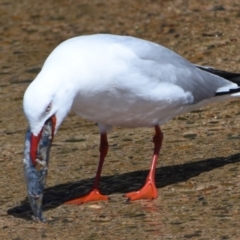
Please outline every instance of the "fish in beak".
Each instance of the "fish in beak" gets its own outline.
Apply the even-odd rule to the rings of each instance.
[[[27,189],[27,193],[31,208],[33,212],[33,216],[34,220],[38,220],[44,222],[45,222],[42,213],[42,203],[44,187],[46,182],[48,167],[50,149],[53,138],[55,127],[56,121],[55,116],[53,116],[47,120],[44,125],[37,137],[32,134],[29,128],[26,133],[24,153],[24,172]]]

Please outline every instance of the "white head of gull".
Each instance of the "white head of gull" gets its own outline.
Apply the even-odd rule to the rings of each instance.
[[[25,92],[23,104],[24,112],[28,121],[30,134],[26,137],[29,142],[29,151],[25,151],[25,166],[28,158],[31,164],[27,164],[27,168],[36,168],[38,147],[44,125],[51,120],[55,134],[70,110],[72,110],[81,117],[98,123],[100,134],[100,158],[95,180],[92,188],[89,193],[67,203],[78,204],[98,200],[108,200],[107,196],[101,194],[99,190],[99,181],[104,159],[108,151],[107,133],[112,126],[131,127],[155,127],[154,150],[151,168],[145,184],[139,191],[125,194],[130,201],[144,198],[153,199],[157,197],[157,190],[155,184],[155,170],[159,153],[162,143],[163,135],[159,126],[177,115],[187,112],[213,102],[240,96],[240,90],[238,86],[240,79],[240,74],[216,70],[208,67],[202,67],[192,64],[182,57],[167,48],[152,42],[132,37],[103,34],[94,35],[77,37],[68,40],[59,45],[48,57],[41,71]],[[29,189],[29,182],[32,178],[28,178],[27,183],[29,198],[35,217],[43,220],[41,213],[35,209],[37,196],[41,199],[43,189],[38,191],[38,195],[33,193]]]

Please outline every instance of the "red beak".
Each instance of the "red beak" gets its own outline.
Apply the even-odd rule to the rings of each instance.
[[[31,138],[30,143],[31,141],[30,151],[30,155],[32,162],[35,167],[36,163],[37,155],[37,151],[39,143],[39,142],[41,138],[43,127],[37,136],[36,136],[31,133]],[[54,114],[50,119],[51,119],[52,123],[52,139],[53,141],[54,134],[56,123],[56,118]]]

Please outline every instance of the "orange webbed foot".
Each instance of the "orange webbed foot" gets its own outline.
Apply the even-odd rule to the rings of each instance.
[[[109,197],[105,195],[103,195],[98,191],[100,190],[94,189],[92,190],[88,193],[78,198],[65,202],[65,204],[74,204],[78,205],[89,202],[94,201],[104,201],[109,200]]]
[[[128,201],[132,201],[142,199],[152,199],[150,200],[157,198],[158,194],[157,189],[155,185],[156,184],[149,180],[148,180],[144,186],[138,191],[128,193],[124,196],[128,198]]]

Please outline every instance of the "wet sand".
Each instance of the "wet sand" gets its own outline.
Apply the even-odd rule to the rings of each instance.
[[[109,135],[110,149],[105,163],[101,180],[101,189],[104,194],[108,194],[112,199],[108,202],[90,203],[79,206],[71,206],[62,204],[67,200],[85,193],[91,186],[97,165],[99,136],[95,123],[83,120],[71,113],[60,128],[52,147],[48,179],[44,197],[44,216],[48,219],[48,224],[34,223],[31,219],[31,212],[27,201],[22,167],[24,137],[27,126],[22,110],[22,99],[24,91],[40,70],[44,61],[54,47],[64,40],[75,36],[96,33],[108,33],[134,36],[157,42],[177,52],[192,62],[197,64],[214,66],[221,69],[240,72],[240,45],[239,41],[240,5],[238,0],[200,1],[175,0],[171,1],[91,1],[75,1],[71,0],[35,2],[26,0],[18,1],[0,0],[0,99],[0,134],[0,238],[16,240],[39,239],[199,239],[240,239],[240,149],[240,100],[235,100],[219,103],[178,117],[161,127],[165,136],[156,175],[159,198],[153,201],[141,201],[126,203],[123,194],[141,188],[149,169],[153,146],[152,141],[153,129],[126,129],[114,128]]]

